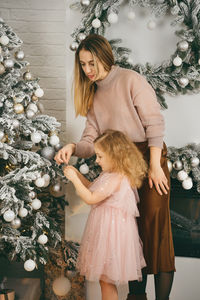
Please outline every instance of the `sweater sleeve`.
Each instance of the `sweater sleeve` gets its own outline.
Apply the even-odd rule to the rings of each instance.
[[[76,145],[74,155],[78,157],[85,158],[89,157],[95,154],[94,149],[93,141],[99,136],[99,131],[96,119],[93,108],[91,108],[88,113],[87,116],[86,124],[81,139]]]
[[[145,130],[147,141],[148,139],[148,147],[153,146],[163,149],[163,144],[164,130],[165,128],[164,123],[164,119],[160,111],[160,106],[157,100],[156,95],[153,89],[147,81],[139,74],[139,81],[137,85],[137,89],[134,88],[133,97],[133,101],[143,126]]]

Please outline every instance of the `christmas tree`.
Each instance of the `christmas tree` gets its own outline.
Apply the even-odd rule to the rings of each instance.
[[[63,176],[62,170],[55,164],[53,159],[56,151],[61,147],[58,135],[60,125],[54,117],[50,117],[39,112],[43,113],[43,109],[39,99],[43,96],[44,92],[39,85],[39,80],[35,79],[28,68],[29,63],[24,60],[25,54],[21,48],[22,42],[9,26],[0,18],[0,254],[6,255],[10,259],[18,259],[24,261],[24,267],[27,271],[31,271],[40,263],[46,264],[50,247],[54,247],[61,240],[60,227],[61,219],[59,211],[66,203],[64,195],[61,191]]]

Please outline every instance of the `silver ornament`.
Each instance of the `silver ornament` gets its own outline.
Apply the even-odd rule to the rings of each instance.
[[[184,181],[188,176],[188,174],[183,170],[182,170],[178,172],[177,175],[177,179],[180,181]]]
[[[189,82],[188,78],[185,78],[183,77],[178,80],[180,86],[182,87],[186,87],[189,83]]]
[[[22,104],[18,103],[14,105],[14,111],[18,114],[23,113],[24,112],[24,108]]]
[[[29,109],[26,111],[26,115],[28,119],[32,119],[35,115],[35,112],[33,110]]]
[[[192,157],[190,160],[191,166],[193,167],[197,167],[198,166],[200,161],[198,157]]]
[[[89,168],[87,164],[85,163],[81,165],[79,169],[80,173],[85,174],[89,173]]]
[[[193,182],[191,177],[187,177],[182,183],[182,187],[187,190],[191,189],[193,186]]]
[[[43,97],[44,93],[44,90],[41,88],[37,88],[34,93],[35,96],[39,98],[42,97]]]
[[[14,61],[11,59],[8,59],[4,60],[4,67],[7,68],[12,68],[14,65]]]
[[[29,196],[32,200],[33,199],[36,197],[36,193],[34,191],[30,191],[32,192],[29,192]]]
[[[0,63],[0,75],[1,75],[5,72],[5,68],[3,64]]]
[[[95,18],[92,22],[92,27],[96,28],[96,29],[100,27],[101,25],[101,21],[97,18]]]
[[[173,60],[173,64],[176,66],[180,66],[182,63],[182,59],[178,56],[176,56]]]
[[[173,168],[176,170],[181,170],[183,167],[183,165],[181,161],[179,160],[175,161],[173,164]]]
[[[15,216],[15,214],[12,210],[8,209],[10,210],[5,211],[3,215],[4,220],[7,222],[12,222],[10,221],[14,220]]]
[[[55,151],[53,147],[47,146],[45,147],[41,150],[41,156],[49,160],[52,160],[53,159],[55,155]]]
[[[21,60],[23,60],[25,56],[24,52],[22,50],[18,50],[20,51],[15,52],[15,55],[16,59]]]
[[[77,37],[77,38],[80,42],[84,40],[86,38],[86,34],[82,33],[79,33]]]
[[[19,218],[15,218],[15,219],[11,221],[11,227],[14,229],[18,229],[21,225],[21,220]]]
[[[37,242],[43,245],[45,245],[48,241],[48,237],[44,234],[43,234],[39,236],[37,241],[39,241]]]
[[[112,12],[108,15],[108,21],[110,24],[114,24],[118,22],[118,15],[116,13]]]
[[[60,183],[59,182],[55,183],[52,187],[52,191],[57,192],[59,192],[61,189],[62,188]]]
[[[30,103],[27,107],[27,109],[29,109],[33,111],[35,113],[39,112],[38,111],[38,108],[36,104],[32,103]]]
[[[28,210],[26,208],[22,207],[19,209],[18,215],[23,218],[27,216],[28,214]]]
[[[28,81],[31,80],[32,80],[32,74],[28,71],[23,74],[23,79]]]
[[[167,164],[169,172],[171,172],[173,167],[172,162],[169,160],[167,160]]]
[[[20,123],[17,119],[13,119],[12,122],[12,124],[15,129],[19,128],[20,124]]]
[[[189,45],[187,41],[182,41],[178,43],[178,49],[183,52],[188,50]]]
[[[54,134],[55,135],[50,136],[49,140],[49,144],[52,146],[54,146],[60,143],[60,140],[58,136]]]
[[[9,43],[9,39],[6,35],[2,35],[0,38],[0,43],[5,46]]]
[[[0,141],[4,136],[4,132],[2,131],[0,131]]]
[[[85,6],[89,6],[90,2],[90,0],[81,0],[81,4]]]
[[[45,179],[41,177],[39,178],[37,178],[34,182],[37,187],[44,187],[45,183]]]
[[[31,204],[32,208],[35,210],[41,209],[40,208],[42,204],[40,200],[38,199],[34,199]]]
[[[31,139],[33,143],[39,143],[40,142],[42,138],[40,133],[39,132],[35,132],[31,134]]]
[[[24,269],[29,272],[33,271],[35,269],[36,265],[36,264],[32,259],[28,259],[30,260],[25,261],[24,265]]]
[[[77,50],[78,46],[79,46],[77,42],[72,42],[70,45],[70,50],[75,51]]]
[[[62,147],[63,146],[59,143],[54,146],[55,151],[59,151]]]

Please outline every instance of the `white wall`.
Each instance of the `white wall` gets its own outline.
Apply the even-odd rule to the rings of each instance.
[[[146,26],[151,17],[147,10],[136,9],[136,18],[132,23],[126,18],[127,7],[123,5],[119,18],[119,22],[107,30],[106,36],[108,39],[113,38],[123,38],[123,45],[133,49],[132,57],[135,63],[142,63],[149,62],[159,64],[164,60],[168,59],[175,50],[178,39],[174,34],[175,29],[170,27],[170,23],[171,17],[164,17],[159,23],[157,27],[154,31],[150,31]],[[200,136],[199,132],[200,124],[199,112],[200,108],[200,94],[189,95],[174,97],[166,96],[167,102],[169,108],[163,112],[166,122],[166,136],[165,140],[168,146],[173,146],[180,147],[185,145],[190,142],[200,142]],[[199,280],[200,276],[200,259],[176,257],[176,270],[174,282],[170,300],[200,300],[200,294]],[[81,203],[75,196],[72,188],[68,185],[68,199],[70,202],[70,207],[66,212],[66,238],[71,238],[79,240],[83,231],[84,224],[87,217],[88,207]],[[69,90],[71,86],[71,81],[73,69],[73,65],[74,53],[67,49],[67,82],[68,86],[67,109],[67,141],[77,141],[81,134],[85,122],[84,118],[74,118],[73,105]],[[70,34],[75,27],[79,24],[81,17],[80,13],[69,9],[69,4],[73,2],[67,0],[67,43],[68,47],[72,40]],[[87,288],[87,300],[100,300],[100,292],[98,284],[88,283]],[[154,299],[154,295],[153,276],[149,276],[147,292],[150,299]],[[120,300],[125,299],[127,291],[127,287],[120,288]]]

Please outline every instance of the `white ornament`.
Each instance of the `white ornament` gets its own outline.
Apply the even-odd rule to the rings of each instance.
[[[36,197],[36,193],[34,191],[30,191],[32,192],[29,192],[29,196],[32,200],[33,199]]]
[[[55,145],[59,144],[60,140],[58,136],[54,134],[55,135],[50,136],[49,141],[49,142],[51,146],[55,146]]]
[[[31,134],[31,139],[33,143],[39,143],[40,142],[42,138],[40,133],[39,132],[35,132]]]
[[[2,131],[0,131],[0,141],[4,136],[4,132]]]
[[[90,2],[90,0],[81,0],[81,4],[85,6],[89,6]]]
[[[59,192],[61,189],[61,184],[58,182],[56,183],[52,186],[52,190],[55,192]]]
[[[80,42],[84,40],[86,38],[86,34],[82,33],[79,33],[77,37]]]
[[[0,63],[0,75],[4,73],[5,72],[5,68],[4,65]]]
[[[187,177],[182,183],[182,187],[187,190],[191,189],[193,186],[192,178],[191,177]]]
[[[3,215],[4,220],[7,222],[12,222],[10,221],[14,220],[15,216],[15,214],[12,210],[8,209],[10,210],[5,211]]]
[[[169,160],[167,160],[167,164],[169,172],[171,172],[173,167],[172,162]]]
[[[45,174],[41,177],[44,179],[45,183],[44,182],[44,187],[47,187],[49,185],[50,181],[51,178],[50,178],[49,174]]]
[[[8,59],[4,60],[4,67],[7,68],[12,68],[14,65],[14,61],[11,59]]]
[[[18,103],[14,105],[14,111],[18,114],[20,114],[24,112],[24,108],[22,104]]]
[[[69,279],[63,276],[60,277],[56,278],[53,282],[53,283],[52,287],[55,294],[55,295],[60,296],[64,296],[69,292],[71,288],[71,284],[69,280],[67,280]]]
[[[27,107],[27,109],[30,109],[36,113],[37,113],[38,109],[37,105],[33,103],[30,103]]]
[[[114,24],[118,22],[118,15],[116,13],[112,12],[108,15],[108,21],[110,24]]]
[[[181,161],[179,160],[175,161],[173,164],[173,168],[176,170],[181,170],[183,167],[183,165]]]
[[[156,27],[156,22],[152,20],[150,20],[147,24],[147,28],[151,30],[154,30]]]
[[[36,266],[35,262],[31,259],[30,259],[26,261],[25,261],[24,265],[24,269],[27,271],[29,271],[29,272],[34,270]]]
[[[26,115],[28,119],[32,119],[35,115],[35,112],[33,110],[29,109],[26,111]]]
[[[188,42],[183,40],[184,41],[180,41],[178,44],[178,49],[183,52],[188,50],[189,45]]]
[[[176,66],[180,66],[182,63],[182,59],[178,56],[176,56],[173,60],[173,64]]]
[[[21,220],[19,218],[15,218],[15,219],[11,221],[11,226],[13,229],[17,229],[20,228],[21,224]]]
[[[190,160],[191,166],[193,167],[197,167],[198,166],[200,161],[198,157],[192,157]]]
[[[97,18],[95,18],[92,22],[92,26],[95,28],[99,28],[101,25],[101,21]]]
[[[127,18],[132,21],[133,20],[135,19],[135,12],[133,11],[129,11],[127,15]]]
[[[44,187],[45,183],[45,179],[42,177],[38,177],[40,178],[37,178],[34,182],[37,187]]]
[[[178,80],[180,86],[182,87],[186,87],[189,83],[189,82],[188,78],[185,78],[183,77]]]
[[[12,122],[12,124],[15,129],[19,128],[20,124],[20,123],[17,119],[13,119]]]
[[[39,98],[42,97],[43,97],[44,93],[43,89],[39,88],[37,88],[35,92],[34,91],[35,96]]]
[[[188,176],[188,174],[183,170],[182,170],[178,172],[177,175],[177,179],[180,181],[184,181]]]
[[[75,51],[76,51],[79,45],[77,42],[72,42],[70,45],[70,50]]]
[[[87,164],[85,163],[86,164],[82,164],[79,169],[79,170],[82,174],[86,174],[89,173],[89,168]]]
[[[34,199],[31,204],[32,208],[35,210],[41,209],[40,208],[42,204],[40,200],[38,199]]]
[[[9,39],[6,35],[2,35],[0,38],[0,43],[5,46],[6,45],[9,43]]]
[[[21,50],[20,50],[15,53],[15,57],[19,60],[23,60],[25,55],[23,51]]]
[[[47,146],[45,147],[41,150],[41,156],[49,160],[52,160],[53,159],[55,155],[55,151],[53,147]]]
[[[43,234],[39,236],[38,239],[38,243],[43,244],[41,245],[45,245],[48,241],[48,237],[44,234]]]
[[[198,63],[200,66],[200,59],[198,59]]]
[[[23,218],[27,216],[28,214],[28,210],[25,208],[23,207],[19,209],[18,215]]]

